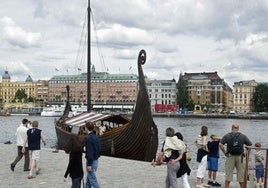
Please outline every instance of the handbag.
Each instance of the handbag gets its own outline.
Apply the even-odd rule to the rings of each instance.
[[[191,160],[191,156],[190,152],[186,151],[185,153],[186,159],[186,163],[189,164]]]

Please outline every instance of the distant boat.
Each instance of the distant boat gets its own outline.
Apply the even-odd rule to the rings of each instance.
[[[8,110],[3,110],[1,111],[0,112],[0,116],[6,116],[4,117],[10,116],[11,116],[11,115]]]
[[[52,106],[44,108],[43,109],[41,113],[41,116],[46,117],[59,117],[63,115],[64,113],[64,111],[65,107],[59,107]]]
[[[80,114],[84,112],[87,112],[87,106],[84,105],[80,106],[77,107],[72,105],[72,107],[71,105],[72,113],[68,115],[70,116],[74,116]]]

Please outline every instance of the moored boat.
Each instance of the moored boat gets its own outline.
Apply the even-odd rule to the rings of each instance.
[[[73,117],[68,117],[71,109],[69,98],[69,86],[67,86],[67,102],[64,114],[55,124],[56,133],[58,141],[58,148],[61,149],[65,146],[72,137],[80,140],[81,144],[83,144],[87,136],[85,129],[86,122],[93,122],[96,126],[97,130],[100,130],[104,126],[106,131],[97,133],[101,143],[101,155],[144,161],[152,161],[155,157],[158,146],[158,130],[153,120],[148,93],[147,92],[142,66],[146,60],[146,51],[141,50],[138,57],[139,87],[137,102],[132,118],[130,119],[122,115],[108,114],[104,114],[92,112],[85,112]]]
[[[88,70],[87,75],[87,112],[84,112],[78,115],[74,115],[70,116],[70,112],[72,111],[70,101],[70,89],[67,84],[67,98],[64,113],[55,123],[56,134],[58,141],[58,149],[63,149],[66,144],[68,143],[71,138],[77,139],[83,145],[85,144],[85,140],[87,136],[86,129],[85,130],[86,123],[90,122],[94,124],[96,129],[96,133],[100,139],[101,147],[101,155],[144,161],[151,161],[155,159],[156,154],[158,147],[158,130],[153,120],[149,98],[145,82],[142,66],[146,61],[146,54],[145,50],[140,50],[138,57],[139,90],[134,112],[131,119],[130,119],[123,115],[117,114],[108,114],[96,113],[91,110],[91,82],[90,37],[90,32],[88,32],[87,66]],[[88,13],[88,31],[90,31],[90,4],[89,2]]]
[[[11,115],[9,111],[7,110],[4,110],[0,111],[0,116],[5,116],[6,117]]]
[[[41,116],[46,117],[59,117],[63,115],[65,107],[61,107],[49,106],[51,107],[47,107],[42,110],[41,115]]]

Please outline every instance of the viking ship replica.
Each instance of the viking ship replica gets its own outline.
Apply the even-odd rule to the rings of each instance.
[[[104,126],[106,127],[106,131],[98,135],[101,143],[101,155],[144,161],[148,161],[150,162],[155,159],[158,146],[158,130],[153,120],[150,103],[142,67],[146,61],[146,54],[145,50],[140,50],[138,58],[139,89],[134,112],[131,119],[128,118],[123,115],[111,114],[102,114],[93,112],[88,108],[88,111],[72,117],[68,117],[68,115],[71,110],[69,99],[69,86],[67,86],[67,96],[66,107],[63,116],[58,119],[55,123],[56,134],[58,141],[58,149],[63,149],[71,138],[78,139],[79,143],[84,144],[87,136],[85,128],[86,123],[90,122],[95,124],[97,128]],[[90,87],[88,87],[88,107],[91,106],[90,101]],[[90,26],[89,21],[90,8],[88,8],[88,26]],[[90,55],[88,55],[88,68],[90,65]],[[91,81],[90,76],[88,76],[88,84]],[[88,48],[90,48],[89,41],[88,43]],[[88,50],[89,54],[90,50]],[[88,71],[90,71],[89,67]]]

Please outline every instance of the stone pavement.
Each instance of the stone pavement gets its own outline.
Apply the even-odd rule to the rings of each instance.
[[[0,143],[0,154],[1,152],[0,164],[1,168],[0,173],[0,188],[64,188],[71,187],[71,178],[66,182],[63,181],[63,176],[67,167],[68,161],[68,155],[61,151],[57,153],[52,153],[53,149],[47,148],[42,148],[41,153],[41,157],[38,165],[41,169],[40,175],[33,179],[27,179],[28,173],[23,171],[24,158],[16,165],[14,173],[10,169],[10,163],[15,159],[17,152],[16,144],[6,144]],[[101,156],[99,160],[99,167],[97,171],[97,175],[99,182],[101,188],[165,188],[166,167],[165,165],[153,167],[149,162],[145,162]],[[188,177],[191,188],[195,188],[196,172],[194,169],[189,177]],[[224,181],[224,175],[219,173],[218,178],[220,183],[223,185]],[[231,183],[231,188],[239,187],[238,183]],[[182,188],[181,181],[182,180],[178,179],[179,184],[179,188]],[[82,164],[86,164],[84,160]]]

